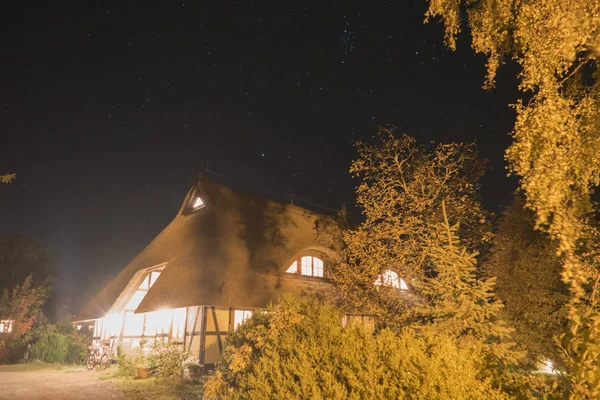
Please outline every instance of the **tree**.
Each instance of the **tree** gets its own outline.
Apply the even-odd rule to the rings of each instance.
[[[0,236],[0,277],[0,289],[12,289],[16,285],[24,281],[27,276],[32,275],[32,286],[48,286],[56,279],[55,260],[53,256],[43,247],[36,241],[22,234],[4,234]]]
[[[265,313],[257,313],[228,337],[226,347],[219,362],[217,371],[209,379],[205,386],[205,396],[226,399],[307,399],[339,398],[350,399],[383,399],[398,398],[423,399],[509,399],[501,390],[493,388],[490,380],[482,378],[481,348],[477,342],[461,341],[442,333],[436,333],[426,328],[419,332],[406,332],[399,334],[385,329],[375,335],[357,326],[342,327],[342,312],[333,306],[320,302],[316,297],[287,296],[280,298],[278,304],[269,306]]]
[[[22,283],[16,285],[11,289],[4,289],[0,301],[0,317],[4,320],[12,321],[11,331],[4,334],[3,339],[0,343],[0,359],[6,355],[6,351],[12,342],[30,328],[33,322],[32,317],[35,312],[41,307],[47,298],[48,293],[46,287],[42,286],[37,288],[32,286],[32,276],[28,275]]]
[[[560,275],[562,260],[556,254],[556,244],[544,233],[534,229],[534,213],[525,208],[524,200],[518,194],[512,203],[503,211],[487,258],[483,263],[484,274],[490,277],[496,277],[496,294],[506,305],[501,311],[501,315],[515,330],[514,339],[527,350],[527,357],[534,365],[549,359],[556,365],[560,365],[560,357],[556,343],[563,331],[563,327],[567,317],[565,308],[569,298],[567,288],[561,280]]]
[[[589,196],[600,181],[600,72],[598,61],[600,54],[600,2],[593,0],[500,0],[463,1],[459,0],[430,0],[426,20],[440,16],[445,25],[445,40],[449,47],[455,48],[457,35],[462,28],[461,21],[466,20],[471,31],[473,49],[488,56],[486,88],[493,87],[496,72],[506,59],[514,59],[521,67],[519,87],[527,98],[516,103],[517,118],[512,133],[514,141],[506,153],[510,171],[519,176],[527,206],[536,212],[536,227],[545,229],[555,241],[563,262],[561,276],[570,293],[568,312],[570,325],[562,341],[564,359],[571,381],[571,398],[576,399],[600,397],[600,314],[595,294],[598,268],[588,269],[580,256],[584,250],[580,247],[590,230],[585,227],[593,206]]]
[[[379,316],[383,322],[389,325],[400,325],[412,301],[410,297],[381,286],[374,285],[377,278],[385,270],[391,269],[409,283],[413,280],[422,278],[430,267],[429,248],[436,237],[437,224],[442,221],[441,202],[445,201],[451,211],[450,218],[464,222],[457,233],[470,248],[479,248],[489,240],[489,230],[488,215],[481,205],[475,185],[483,171],[483,165],[478,159],[473,145],[459,144],[418,145],[413,138],[406,135],[395,138],[393,128],[380,128],[374,145],[359,142],[357,146],[359,158],[353,162],[349,172],[362,179],[357,189],[358,203],[362,208],[365,220],[357,229],[349,231],[345,237],[345,248],[342,252],[342,261],[336,269],[336,282],[341,286],[343,295],[355,307]]]
[[[437,234],[439,238],[429,250],[433,266],[431,275],[416,283],[416,294],[419,299],[415,311],[420,320],[418,324],[431,324],[437,331],[461,337],[471,336],[480,341],[487,355],[493,358],[492,362],[499,362],[506,365],[515,364],[523,355],[513,349],[514,343],[510,342],[513,330],[500,317],[500,312],[503,307],[502,302],[495,298],[494,288],[497,278],[478,279],[476,275],[476,253],[472,253],[461,247],[456,234],[458,226],[450,226],[446,214],[445,204],[442,202],[444,221],[438,225]]]

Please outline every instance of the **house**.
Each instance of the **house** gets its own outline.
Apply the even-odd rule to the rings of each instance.
[[[201,364],[210,365],[215,363],[223,347],[227,334],[250,317],[255,309],[264,307],[284,292],[299,293],[306,289],[325,289],[331,287],[328,260],[335,259],[336,254],[321,243],[315,230],[316,221],[323,216],[292,204],[286,204],[245,193],[205,180],[199,180],[193,184],[176,216],[165,229],[89,302],[79,313],[77,324],[93,326],[95,342],[114,339],[126,349],[137,348],[143,340],[158,338],[181,343]],[[382,275],[384,285],[388,278]]]

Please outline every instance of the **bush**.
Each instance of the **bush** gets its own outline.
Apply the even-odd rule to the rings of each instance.
[[[182,346],[171,342],[165,344],[164,342],[156,340],[152,345],[147,358],[151,374],[158,377],[173,380],[182,380],[184,365],[189,356],[189,352],[183,350]]]
[[[405,331],[399,334],[384,330],[375,335],[359,327],[343,328],[341,322],[343,314],[334,307],[320,303],[316,298],[286,295],[280,298],[279,304],[269,307],[267,313],[257,313],[227,339],[228,344],[222,355],[215,373],[205,385],[205,396],[228,399],[315,398],[345,398],[354,399],[373,398],[450,399],[504,399],[508,397],[493,387],[489,380],[482,378],[482,351],[478,343],[461,341],[449,336],[434,333],[427,328],[420,331]]]
[[[195,382],[201,381],[200,380],[203,374],[203,370],[204,366],[202,364],[194,363],[188,363],[187,366],[189,373],[190,379]]]
[[[10,361],[14,362],[23,361],[26,356],[26,361],[41,361],[49,363],[71,363],[80,364],[85,360],[87,353],[87,347],[84,339],[78,337],[75,331],[63,325],[56,325],[46,324],[31,329],[14,341],[12,342],[10,350]]]
[[[119,368],[118,371],[118,375],[124,377],[129,377],[133,378],[137,377],[138,371],[137,373],[137,368],[145,364],[145,359],[143,354],[141,350],[134,352],[128,354],[124,352],[120,343],[117,347],[117,354],[116,361]]]

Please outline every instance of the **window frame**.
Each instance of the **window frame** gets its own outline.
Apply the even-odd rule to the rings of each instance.
[[[299,253],[293,258],[288,261],[285,266],[284,273],[285,276],[289,276],[300,277],[310,279],[330,279],[331,277],[327,263],[325,261],[325,255],[321,252],[308,250],[310,251],[303,251]],[[306,257],[311,257],[311,262],[310,267],[311,275],[307,275],[303,274],[304,267],[302,260]],[[320,269],[323,275],[315,275],[315,258],[321,261],[322,265]],[[295,272],[287,272],[289,271],[295,262],[296,266]]]

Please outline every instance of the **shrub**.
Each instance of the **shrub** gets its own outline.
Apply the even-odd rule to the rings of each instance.
[[[482,378],[482,348],[475,342],[469,342],[433,332],[427,328],[417,331],[405,331],[399,334],[384,330],[375,335],[359,327],[342,328],[342,313],[332,306],[320,303],[316,298],[286,295],[280,298],[279,304],[270,306],[267,313],[257,313],[227,339],[227,344],[214,375],[210,377],[205,387],[205,396],[228,399],[317,398],[347,398],[352,399],[373,398],[450,399],[506,399],[505,395],[493,387],[489,380]]]
[[[83,339],[78,337],[74,329],[68,330],[65,326],[46,324],[31,329],[11,343],[10,361],[15,362],[22,361],[27,354],[27,361],[41,361],[51,363],[72,363],[79,364],[84,361],[87,353],[87,346]]]
[[[188,351],[184,351],[182,346],[171,342],[165,344],[164,342],[156,340],[152,345],[148,357],[148,364],[151,372],[154,376],[174,380],[179,380],[183,377],[184,362],[188,359],[189,355]]]
[[[140,365],[144,363],[144,357],[142,351],[133,352],[129,354],[125,353],[120,343],[117,347],[117,354],[116,361],[119,368],[118,373],[119,376],[128,377],[132,378],[137,377],[137,369]]]
[[[201,364],[195,363],[188,363],[187,366],[189,373],[190,379],[195,382],[201,381],[200,380],[203,374],[203,367],[205,367]]]

